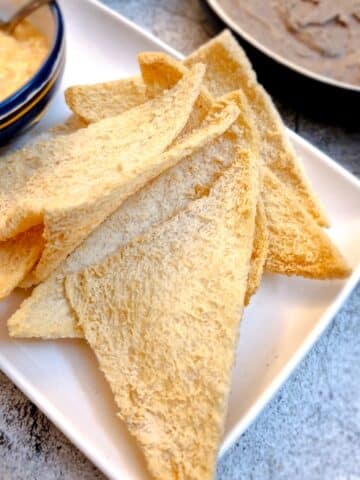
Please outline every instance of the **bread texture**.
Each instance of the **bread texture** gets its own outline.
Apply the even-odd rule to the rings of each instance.
[[[4,160],[0,173],[0,250],[6,241],[36,225],[43,225],[44,247],[35,267],[23,282],[23,286],[30,286],[44,279],[108,216],[128,197],[150,180],[174,164],[199,145],[198,140],[170,148],[187,123],[200,89],[204,72],[203,66],[199,65],[184,76],[173,88],[162,95],[119,116],[105,119],[68,135],[59,135],[50,140],[16,152]]]
[[[83,329],[85,335],[114,394],[120,417],[137,441],[144,455],[152,478],[159,480],[209,480],[213,478],[219,445],[223,432],[232,371],[249,270],[255,224],[255,214],[259,190],[258,169],[250,157],[245,161],[237,162],[216,183],[207,196],[195,201],[186,209],[168,221],[151,229],[143,236],[135,240],[101,263],[65,278],[65,291]]]
[[[109,82],[107,82],[90,85],[71,86],[65,92],[65,98],[66,102],[72,111],[76,113],[85,123],[93,123],[103,119],[119,115],[141,104],[146,102],[145,87],[141,77],[132,77]]]
[[[165,90],[173,87],[186,72],[187,68],[183,64],[164,53],[160,52],[143,52],[138,55],[138,61],[143,81],[146,87],[146,94],[147,98],[155,98]],[[181,134],[185,135],[194,128],[199,126],[208,114],[214,102],[206,87],[202,86],[186,127]]]
[[[261,155],[264,162],[273,172],[296,196],[298,200],[319,225],[327,227],[329,223],[325,212],[306,177],[302,163],[296,154],[287,136],[285,128],[279,114],[270,97],[257,81],[255,73],[245,53],[230,32],[226,30],[191,54],[184,62],[188,66],[201,62],[206,64],[207,68],[205,78],[205,85],[213,97],[218,98],[231,91],[241,88],[244,92],[252,109],[260,137],[260,143]]]
[[[119,248],[127,244],[137,236],[145,233],[151,226],[165,222],[195,200],[207,195],[212,185],[225,169],[231,166],[236,158],[247,161],[248,157],[257,157],[256,145],[250,142],[251,127],[246,116],[240,115],[240,120],[229,129],[227,124],[223,124],[223,132],[219,137],[193,153],[152,181],[131,197],[87,238],[46,281],[36,287],[29,298],[24,301],[21,306],[7,322],[10,336],[23,337],[61,338],[82,336],[82,332],[64,295],[63,286],[64,275],[79,271],[86,266],[101,262]],[[234,105],[236,94],[227,99],[215,104],[209,114],[209,119],[204,122],[204,129],[218,117],[221,111]],[[235,104],[240,106],[240,100]]]
[[[297,197],[289,191],[283,189],[282,184],[269,168],[265,168],[263,179],[262,193],[267,221],[268,235],[268,246],[269,252],[266,262],[266,271],[289,275],[301,275],[308,278],[319,279],[347,278],[351,271],[346,261],[329,237],[299,203]]]
[[[43,230],[42,225],[33,227],[28,230],[5,242],[2,242],[0,250],[0,299],[6,296],[12,291],[13,287],[22,281],[35,265],[42,252],[44,242],[42,234]]]
[[[69,134],[74,132],[80,129],[88,126],[88,124],[84,121],[78,115],[73,113],[73,114],[69,116],[65,122],[56,125],[52,127],[48,130],[48,135],[52,136]]]
[[[249,304],[251,298],[256,292],[260,285],[269,251],[268,245],[269,241],[269,237],[267,225],[267,220],[263,201],[260,194],[260,196],[257,208],[255,223],[255,230],[254,241],[249,274],[248,283],[245,299],[245,305]]]

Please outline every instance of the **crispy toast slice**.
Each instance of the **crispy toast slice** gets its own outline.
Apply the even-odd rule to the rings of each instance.
[[[248,278],[255,226],[255,215],[259,191],[258,167],[250,156],[246,161],[237,162],[216,183],[207,196],[195,201],[186,209],[121,249],[102,263],[65,278],[65,291],[83,329],[86,338],[97,357],[100,367],[111,387],[118,409],[118,414],[137,441],[144,455],[152,477],[161,480],[179,479],[208,480],[213,478],[219,445],[223,432],[232,371]]]
[[[87,124],[94,123],[106,118],[119,115],[132,108],[146,102],[147,100],[145,85],[141,77],[132,77],[109,82],[105,82],[92,85],[86,85],[72,86],[66,89],[65,94],[65,100],[69,107]]]
[[[1,243],[0,254],[0,298],[4,297],[11,293],[15,285],[18,285],[33,268],[41,255],[44,246],[43,235],[43,229],[41,225],[33,227],[9,240]]]
[[[257,81],[256,75],[245,53],[230,32],[226,30],[202,46],[183,61],[185,65],[190,66],[199,62],[204,62],[207,66],[205,78],[205,84],[213,97],[218,98],[229,92],[241,88],[244,92],[252,109],[260,137],[260,143],[261,155],[264,162],[273,172],[296,196],[299,201],[320,226],[328,226],[329,222],[323,207],[313,191],[305,174],[303,166],[288,138],[281,118],[269,95]]]
[[[270,169],[266,167],[263,174],[262,193],[267,221],[268,235],[268,248],[269,252],[266,262],[265,269],[270,272],[281,273],[285,275],[299,275],[314,279],[333,279],[346,277],[352,272],[346,261],[337,248],[326,233],[299,203],[297,197],[288,190],[284,190],[282,184]]]
[[[260,193],[260,196],[257,208],[255,223],[255,231],[253,249],[251,258],[250,273],[249,271],[248,285],[245,297],[245,305],[249,304],[251,298],[256,292],[260,285],[268,255],[269,234],[268,233],[267,220],[263,200]]]

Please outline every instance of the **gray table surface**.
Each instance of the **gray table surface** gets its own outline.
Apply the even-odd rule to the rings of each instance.
[[[360,480],[360,332],[359,328],[360,290],[359,284],[321,339],[260,416],[218,464],[218,480],[276,479],[339,480]],[[104,479],[103,475],[60,433],[34,405],[30,403],[4,375],[0,373],[0,480],[17,480]],[[105,0],[107,4],[149,30],[180,51],[188,53],[219,31],[223,26],[201,1],[193,0]],[[322,118],[288,98],[275,88],[270,73],[264,77],[266,86],[271,91],[287,124],[322,149],[354,174],[360,177],[360,127],[355,115],[351,122],[339,120],[341,116],[335,107]]]

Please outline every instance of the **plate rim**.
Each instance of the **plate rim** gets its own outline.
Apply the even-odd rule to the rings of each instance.
[[[293,356],[279,372],[275,378],[253,404],[249,410],[244,416],[229,432],[223,441],[219,451],[219,459],[225,453],[256,418],[285,382],[319,338],[354,288],[360,279],[360,262],[334,300]],[[66,437],[100,470],[112,480],[133,480],[129,475],[119,472],[107,464],[106,458],[101,457],[98,453],[97,449],[84,439],[82,433],[73,428],[69,421],[41,392],[37,391],[20,371],[13,367],[12,363],[0,355],[0,368],[3,372],[29,400],[33,402]],[[179,59],[184,58],[183,55],[152,34],[114,10],[96,0],[80,0],[84,5],[91,4],[98,9],[111,16],[121,24],[135,31],[140,35],[151,41],[155,45]],[[287,130],[291,138],[317,156],[318,160],[352,183],[354,187],[360,191],[360,180],[316,147],[293,131],[287,128]]]
[[[289,68],[299,74],[311,79],[339,89],[355,93],[360,91],[360,86],[334,79],[325,75],[319,74],[296,63],[277,53],[256,39],[233,20],[219,3],[218,0],[206,0],[208,4],[215,14],[234,31],[244,39],[251,45],[273,60],[285,67]]]

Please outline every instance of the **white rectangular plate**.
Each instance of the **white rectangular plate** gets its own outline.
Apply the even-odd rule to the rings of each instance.
[[[245,313],[242,328],[225,435],[221,450],[222,454],[248,426],[281,385],[324,330],[360,277],[360,182],[307,142],[290,131],[291,139],[304,161],[306,169],[316,190],[326,206],[334,226],[330,232],[353,267],[355,273],[346,281],[321,282],[265,275],[260,290]],[[108,387],[97,367],[95,357],[83,341],[15,341],[8,338],[5,321],[20,303],[23,294],[16,293],[0,303],[0,367],[17,386],[111,479],[147,479],[142,457],[121,422],[115,417],[116,409]],[[37,130],[41,131],[69,115],[62,96],[63,89],[70,84],[103,81],[137,73],[136,53],[146,50],[163,50],[181,56],[144,31],[94,1],[84,0],[59,0],[66,19],[67,41],[67,61],[65,74],[61,90]]]

